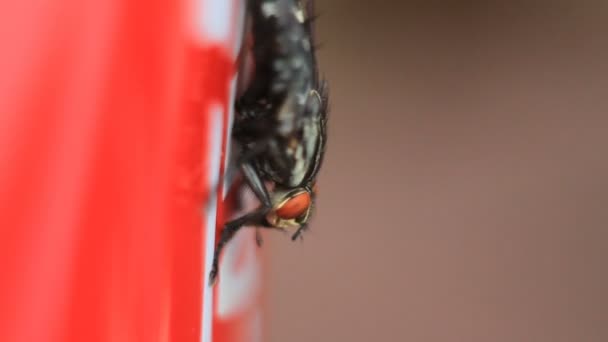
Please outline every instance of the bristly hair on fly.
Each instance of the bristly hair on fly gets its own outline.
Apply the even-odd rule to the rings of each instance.
[[[315,44],[313,22],[320,16],[314,12],[313,1],[297,0],[250,0],[248,9],[252,20],[251,28],[254,38],[252,52],[255,68],[253,80],[234,106],[236,110],[233,131],[233,139],[241,148],[237,164],[245,182],[260,202],[260,207],[226,223],[221,231],[215,252],[209,279],[212,286],[218,271],[218,259],[223,248],[241,228],[246,226],[284,231],[294,228],[292,240],[301,238],[314,212],[317,193],[317,177],[323,163],[326,147],[329,106],[329,88],[326,80],[319,75],[316,53],[319,47]],[[256,241],[261,245],[261,238],[256,233]]]

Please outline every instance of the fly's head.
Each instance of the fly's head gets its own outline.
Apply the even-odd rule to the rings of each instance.
[[[268,223],[274,227],[283,229],[292,228],[299,228],[307,224],[312,215],[314,208],[314,202],[316,195],[316,188],[303,187],[288,189],[275,189],[273,196],[273,206],[266,216]]]

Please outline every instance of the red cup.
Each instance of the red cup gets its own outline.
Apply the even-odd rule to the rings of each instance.
[[[0,259],[2,270],[0,285],[0,341],[211,341],[250,341],[251,331],[259,328],[259,316],[244,313],[257,311],[261,302],[256,300],[240,303],[239,310],[229,303],[244,296],[234,289],[246,283],[223,274],[213,291],[206,284],[217,224],[230,215],[230,207],[223,208],[223,197],[215,197],[217,210],[200,210],[211,196],[214,182],[223,180],[236,81],[236,55],[242,24],[243,0],[163,0],[157,1],[127,0],[83,1],[9,1],[0,6],[0,44],[4,47],[0,65],[0,217]],[[248,244],[237,241],[222,257],[222,268],[235,275],[240,268],[230,269],[234,254],[245,253],[252,240]]]

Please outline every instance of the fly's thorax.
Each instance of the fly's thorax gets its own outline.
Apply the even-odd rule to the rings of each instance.
[[[294,188],[311,181],[311,177],[319,167],[321,147],[324,140],[322,125],[322,100],[317,90],[310,90],[303,107],[292,107],[291,111],[298,111],[294,126],[288,134],[275,134],[269,142],[267,151],[259,160],[261,168],[272,180],[287,187]]]
[[[291,189],[275,189],[272,199],[272,207],[266,217],[268,223],[277,228],[286,228],[299,227],[306,223],[311,214],[313,203],[313,196],[310,189],[303,187]]]

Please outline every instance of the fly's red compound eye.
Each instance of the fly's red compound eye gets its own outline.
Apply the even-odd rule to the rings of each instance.
[[[278,217],[285,220],[295,219],[305,213],[308,209],[311,203],[311,195],[307,192],[302,192],[290,198],[281,205],[275,212]]]

